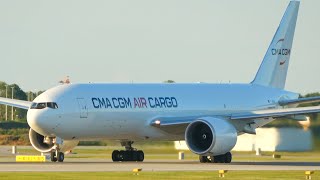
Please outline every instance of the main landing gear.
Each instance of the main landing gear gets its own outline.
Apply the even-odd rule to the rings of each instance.
[[[51,161],[54,162],[58,162],[56,161],[60,162],[63,162],[64,160],[64,153],[62,152],[57,151],[59,150],[54,150],[52,151],[51,152]]]
[[[228,153],[222,155],[214,156],[202,156],[200,155],[199,157],[200,163],[231,163],[232,159],[232,155],[229,151]]]
[[[122,151],[117,150],[113,151],[112,155],[112,159],[114,162],[119,161],[125,162],[126,161],[137,161],[142,162],[144,159],[144,155],[143,151],[139,150],[136,149],[132,147],[133,141],[127,141],[125,142],[121,142],[121,144],[123,147],[124,145],[126,150],[120,150]]]

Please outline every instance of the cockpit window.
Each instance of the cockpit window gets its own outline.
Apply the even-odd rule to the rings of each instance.
[[[43,109],[47,107],[50,108],[55,109],[59,108],[58,107],[57,103],[53,102],[43,102],[39,103],[34,103],[31,105],[31,109]]]
[[[46,103],[38,103],[37,108],[38,109],[42,109],[46,107]]]
[[[47,107],[54,109],[57,109],[58,107],[58,105],[54,102],[48,102],[47,105]]]
[[[32,109],[36,109],[37,105],[37,103],[32,103],[31,108]]]

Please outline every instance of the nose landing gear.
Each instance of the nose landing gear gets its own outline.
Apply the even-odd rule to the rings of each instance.
[[[59,150],[54,150],[52,151],[51,152],[51,161],[54,162],[58,162],[56,161],[60,162],[63,162],[64,160],[64,153],[62,152],[57,151]]]

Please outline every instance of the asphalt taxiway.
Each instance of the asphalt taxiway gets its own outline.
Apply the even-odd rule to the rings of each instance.
[[[320,162],[233,162],[229,164],[211,164],[207,163],[203,164],[195,161],[156,161],[134,162],[116,162],[116,163],[109,161],[94,162],[92,161],[68,161],[61,163],[53,163],[49,162],[41,163],[28,163],[6,162],[0,162],[0,172],[79,172],[83,171],[88,172],[120,171],[131,171],[135,168],[141,168],[145,171],[198,171],[227,170],[234,170],[238,171],[245,170],[320,170]]]
[[[2,146],[0,149],[0,172],[79,172],[86,171],[84,172],[125,171],[131,171],[135,168],[141,168],[145,171],[201,171],[224,170],[233,170],[237,171],[246,170],[320,170],[320,162],[315,161],[310,163],[310,157],[307,162],[303,162],[304,156],[295,158],[295,161],[275,160],[270,159],[265,162],[261,161],[234,161],[229,164],[223,164],[201,163],[195,159],[191,160],[187,159],[183,160],[163,159],[150,159],[146,158],[144,162],[113,162],[109,159],[101,158],[97,158],[91,155],[93,154],[70,154],[65,158],[65,162],[61,163],[54,163],[49,161],[45,162],[31,163],[19,162],[15,162],[15,155],[11,155],[11,146]],[[77,149],[101,149],[105,150],[106,147],[77,147]],[[242,158],[247,157],[248,160],[255,159],[249,155],[244,155],[238,154],[237,156]],[[25,146],[27,147],[20,146],[19,150],[25,149],[29,150],[33,147]],[[310,154],[311,158],[317,159],[318,154]],[[26,156],[32,154],[32,152],[25,152]],[[176,156],[176,153],[171,155]]]

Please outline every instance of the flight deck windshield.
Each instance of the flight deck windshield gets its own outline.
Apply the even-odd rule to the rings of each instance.
[[[31,105],[31,109],[43,109],[47,107],[53,109],[57,109],[58,107],[57,103],[53,102],[41,102],[39,103],[34,103]]]

